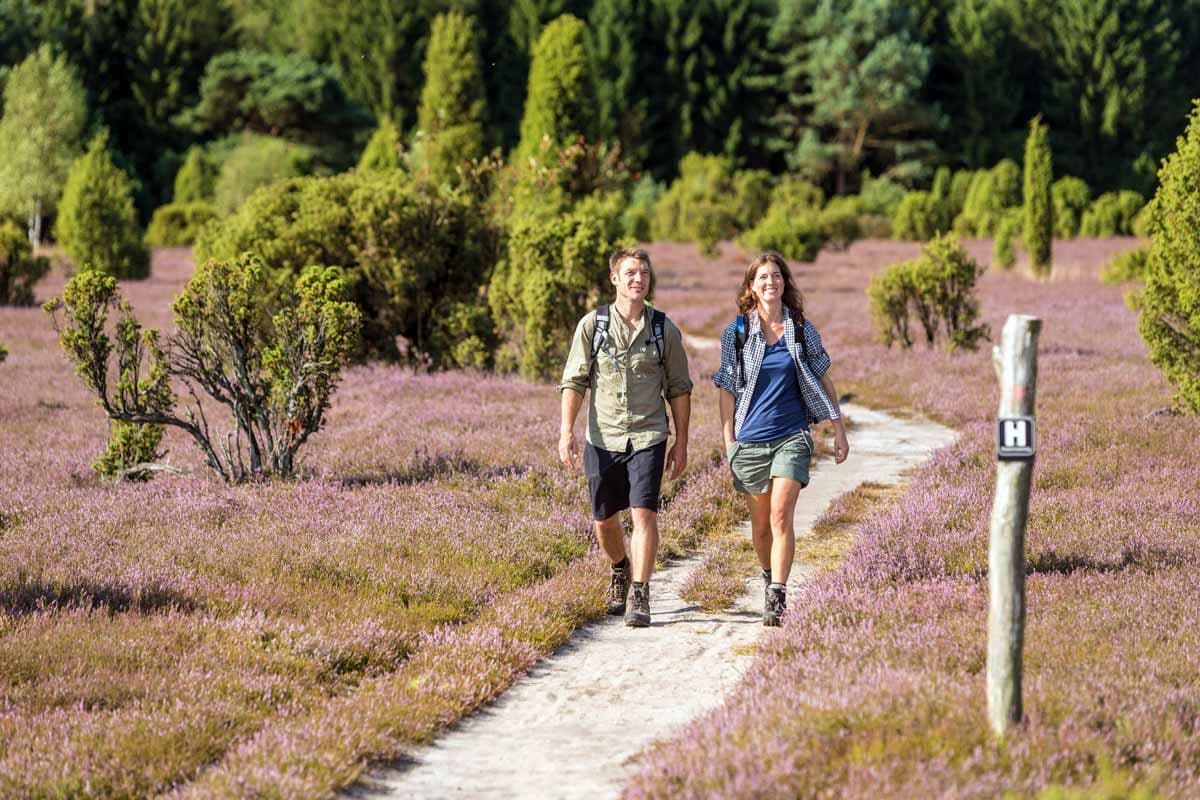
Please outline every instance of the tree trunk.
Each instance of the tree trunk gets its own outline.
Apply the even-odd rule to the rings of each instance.
[[[42,212],[40,199],[35,199],[29,216],[28,227],[28,236],[31,246],[35,248],[40,246],[42,223]]]

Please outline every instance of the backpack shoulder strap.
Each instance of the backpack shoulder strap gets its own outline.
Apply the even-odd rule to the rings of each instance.
[[[747,315],[743,313],[738,315],[735,326],[735,345],[738,373],[736,380],[739,386],[745,385],[745,372],[743,354],[744,349],[748,336],[748,330],[749,326],[748,322]]]
[[[665,364],[664,352],[665,342],[665,326],[666,316],[664,312],[658,309],[652,309],[650,318],[651,332],[651,339],[656,349],[660,365]]]
[[[592,338],[592,348],[591,352],[593,361],[606,343],[610,317],[608,305],[601,305],[596,310],[595,323]]]

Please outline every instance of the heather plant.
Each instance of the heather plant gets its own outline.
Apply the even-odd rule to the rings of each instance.
[[[485,111],[484,86],[475,37],[473,21],[460,11],[436,16],[432,24],[424,62],[425,79],[417,121],[419,136],[413,155],[415,164],[428,170],[432,181],[456,183],[458,179],[458,164],[483,157],[485,149]]]
[[[948,349],[975,349],[979,341],[989,336],[988,327],[978,321],[979,305],[975,293],[975,283],[983,268],[963,249],[953,234],[936,237],[926,245],[918,258],[896,263],[879,272],[872,278],[867,291],[871,311],[879,338],[889,347],[897,342],[904,348],[911,348],[910,316],[914,316],[922,328],[929,348],[935,344],[939,330],[943,328]]]
[[[455,354],[440,347],[453,339],[467,317],[473,320],[470,329],[482,320],[477,314],[464,316],[462,304],[479,306],[479,290],[497,257],[498,239],[482,205],[468,193],[451,191],[395,170],[387,172],[353,171],[326,178],[299,178],[255,192],[237,213],[218,226],[206,226],[196,244],[197,260],[233,258],[248,250],[264,261],[264,300],[271,309],[282,307],[304,267],[324,263],[343,267],[352,298],[362,311],[363,342],[369,352],[419,363],[429,359],[436,367],[458,365]],[[464,354],[486,346],[486,337],[465,346]],[[468,363],[478,366],[478,357],[472,356]],[[455,331],[438,329],[449,324]],[[396,339],[402,336],[403,353]]]
[[[192,202],[175,202],[164,205],[156,209],[147,228],[144,239],[148,246],[183,246],[193,244],[205,225],[218,218],[215,207],[210,202],[200,201]]]
[[[962,236],[988,237],[993,235],[1000,223],[1006,209],[1019,207],[1021,203],[1021,170],[1014,161],[1006,159],[998,163],[990,170],[975,172],[963,203],[963,210],[954,218],[953,231]]]
[[[996,231],[993,244],[993,262],[1004,269],[1010,269],[1015,265],[1016,257],[1015,244],[1025,221],[1020,210],[1012,209],[1004,215]]]
[[[1082,215],[1079,232],[1082,237],[1101,237],[1133,234],[1133,221],[1146,203],[1143,196],[1136,192],[1128,190],[1117,192],[1110,192],[1098,196]]]
[[[1091,202],[1091,193],[1086,181],[1072,176],[1064,176],[1054,181],[1051,188],[1053,208],[1054,236],[1064,239],[1073,238],[1079,235],[1082,217]]]
[[[1192,112],[1186,132],[1177,141],[1176,149],[1165,161],[1159,175],[1159,188],[1152,202],[1150,215],[1151,247],[1146,268],[1146,285],[1139,298],[1138,331],[1149,350],[1149,357],[1175,389],[1177,406],[1192,414],[1200,414],[1200,268],[1195,257],[1200,243],[1200,200],[1194,188],[1200,175],[1200,108],[1199,104]]]
[[[44,257],[34,256],[26,233],[15,223],[10,220],[0,219],[0,306],[28,306],[34,304],[34,287],[49,269],[49,261]]]
[[[92,139],[85,154],[75,161],[68,175],[54,228],[55,236],[78,267],[97,270],[121,279],[141,279],[149,276],[150,256],[142,242],[129,177],[114,164],[108,150],[107,134],[101,133]]]
[[[390,117],[384,116],[373,133],[359,159],[357,169],[364,171],[384,171],[404,168],[405,164],[403,144],[399,132]]]
[[[1100,279],[1106,283],[1145,282],[1151,247],[1147,245],[1118,253],[1107,262],[1100,273]]]
[[[1030,125],[1030,131],[1026,142],[1024,162],[1023,223],[1023,237],[1024,249],[1028,253],[1034,274],[1049,275],[1053,230],[1053,208],[1051,188],[1053,180],[1053,174],[1048,130],[1040,116],[1035,116]]]
[[[273,313],[264,336],[263,320],[270,315],[261,291],[263,266],[255,256],[246,255],[232,261],[211,261],[199,267],[172,307],[177,330],[164,350],[155,329],[143,329],[112,277],[92,271],[77,274],[64,288],[63,297],[47,303],[69,360],[111,420],[130,426],[116,429],[108,451],[96,469],[109,471],[154,451],[158,441],[136,425],[175,426],[187,432],[203,452],[207,466],[228,482],[294,475],[296,452],[321,426],[341,369],[355,348],[360,312],[346,297],[346,286],[338,268],[308,267],[295,284],[295,303]],[[223,442],[211,429],[196,388],[230,410],[236,435]],[[181,378],[195,403],[181,412],[169,378]],[[110,337],[108,319],[114,310],[118,315]]]
[[[183,204],[201,202],[211,202],[215,195],[215,189],[218,171],[204,147],[195,145],[189,148],[183,162],[175,176],[172,203]]]

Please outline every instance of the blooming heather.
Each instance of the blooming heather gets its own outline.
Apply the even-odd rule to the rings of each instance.
[[[1053,282],[1037,282],[1013,273],[988,273],[979,284],[984,319],[998,331],[1008,313],[1028,313],[1042,318],[1037,403],[1039,442],[1027,532],[1028,622],[1025,655],[1025,723],[1002,745],[990,739],[985,713],[988,520],[994,483],[993,427],[999,392],[988,353],[888,352],[871,341],[863,288],[873,270],[912,253],[906,245],[867,241],[799,269],[809,314],[825,337],[838,387],[868,402],[916,409],[961,428],[963,435],[914,474],[904,496],[861,522],[855,543],[837,570],[820,575],[795,599],[782,631],[768,638],[758,661],[724,705],[649,752],[626,797],[960,797],[1035,796],[1049,787],[1119,787],[1121,797],[1138,788],[1169,797],[1193,797],[1200,785],[1200,607],[1194,585],[1200,550],[1200,419],[1168,416],[1169,389],[1148,361],[1120,292],[1095,279],[1106,258],[1129,241],[1057,242]],[[677,272],[683,287],[702,273],[697,266]],[[972,242],[976,257],[986,259],[986,242]]]

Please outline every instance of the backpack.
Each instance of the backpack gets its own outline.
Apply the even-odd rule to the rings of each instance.
[[[651,341],[655,346],[660,366],[664,366],[664,345],[665,337],[664,333],[666,314],[660,310],[647,306],[644,310],[650,312],[649,325],[651,332]],[[596,310],[595,326],[592,339],[592,359],[594,363],[598,354],[605,346],[607,342],[607,335],[610,319],[610,310],[608,305],[603,305]]]
[[[743,352],[748,336],[749,323],[747,314],[738,314],[735,330],[735,345],[738,373],[738,379],[743,387],[745,384],[745,372]],[[799,315],[798,334],[801,343],[803,360],[808,363],[808,354],[806,338],[804,334],[805,320],[802,311]]]

